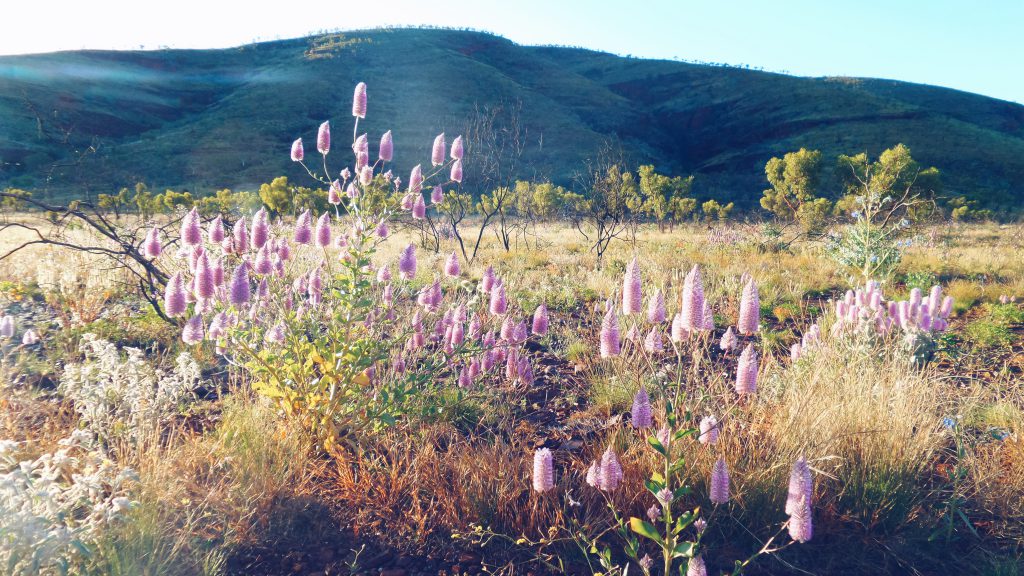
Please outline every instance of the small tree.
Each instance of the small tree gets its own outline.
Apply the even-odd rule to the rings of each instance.
[[[731,202],[726,205],[722,205],[715,200],[711,199],[702,204],[702,212],[707,220],[715,219],[721,222],[726,220],[734,207],[734,203]]]
[[[669,177],[656,172],[653,165],[642,165],[638,170],[640,192],[644,198],[643,213],[657,221],[660,231],[665,231],[666,225],[671,226],[685,219],[696,207],[696,200],[688,197],[692,189],[693,176],[685,177]]]
[[[793,220],[798,217],[801,206],[816,199],[821,181],[822,156],[820,151],[801,148],[799,151],[785,154],[783,158],[772,157],[765,166],[766,176],[771,188],[764,190],[760,205],[782,220]]]

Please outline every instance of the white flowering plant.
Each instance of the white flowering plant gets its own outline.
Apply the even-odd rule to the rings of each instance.
[[[131,498],[131,490],[138,477],[131,469],[119,467],[103,455],[91,432],[79,430],[59,442],[59,449],[32,459],[18,459],[19,443],[0,439],[0,564],[7,574],[22,576],[42,574],[66,574],[90,555],[91,551],[109,524],[121,520],[136,504]]]
[[[154,433],[176,413],[183,402],[194,397],[194,391],[201,381],[200,367],[188,352],[181,352],[171,370],[163,370],[148,362],[142,350],[128,347],[121,351],[115,345],[88,332],[83,335],[80,349],[84,356],[84,361],[66,364],[58,390],[64,397],[72,401],[82,423],[104,444],[123,439],[138,443]]]

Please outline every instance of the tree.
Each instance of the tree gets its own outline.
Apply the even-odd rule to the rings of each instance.
[[[820,151],[802,148],[798,151],[785,154],[783,158],[772,157],[767,163],[765,169],[766,176],[771,188],[764,190],[760,203],[762,207],[784,220],[796,219],[802,204],[816,199],[821,181],[822,156]]]
[[[711,219],[713,218],[719,221],[725,221],[734,207],[734,203],[731,202],[724,206],[712,199],[702,203],[702,211],[707,219]]]
[[[467,124],[463,138],[465,154],[463,168],[463,182],[470,182],[479,191],[481,200],[477,205],[477,210],[482,217],[473,249],[468,260],[472,262],[475,258],[487,228],[497,222],[498,228],[496,235],[501,239],[510,239],[511,231],[507,228],[512,225],[507,204],[512,201],[516,173],[525,147],[526,131],[521,122],[521,102],[504,102],[487,108],[478,108]],[[503,246],[509,250],[509,242],[502,240]]]
[[[841,202],[845,207],[856,203],[856,198],[862,198],[861,203],[869,199],[879,204],[878,217],[885,221],[898,217],[916,221],[929,215],[935,209],[935,199],[942,189],[940,171],[934,167],[924,169],[912,157],[910,148],[901,143],[882,152],[877,161],[871,162],[865,152],[852,156],[842,155],[838,156],[838,175],[847,195]]]
[[[640,192],[644,199],[643,213],[654,219],[658,224],[659,230],[664,231],[666,224],[672,225],[681,221],[691,214],[696,207],[696,200],[688,197],[692,189],[693,176],[685,177],[670,177],[657,173],[653,165],[642,165],[638,170]]]
[[[614,240],[627,232],[633,221],[633,215],[630,206],[635,204],[638,188],[633,174],[621,169],[621,153],[606,145],[600,153],[597,161],[588,164],[584,171],[577,174],[576,185],[582,190],[587,191],[586,199],[576,203],[572,219],[574,225],[587,241],[592,243],[591,248],[595,253],[598,267],[602,265],[603,255]],[[593,227],[591,231],[587,231],[587,226]]]

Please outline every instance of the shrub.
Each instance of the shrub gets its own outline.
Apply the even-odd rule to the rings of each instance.
[[[134,506],[128,491],[137,476],[131,469],[117,467],[98,449],[91,434],[85,431],[78,431],[59,442],[60,449],[29,460],[18,460],[15,442],[0,439],[0,563],[7,574],[28,576],[44,573],[66,573],[86,558],[108,524],[120,519]]]

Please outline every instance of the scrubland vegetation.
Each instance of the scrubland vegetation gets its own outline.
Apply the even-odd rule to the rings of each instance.
[[[843,157],[850,175],[840,198],[827,198],[814,185],[815,153],[804,150],[768,162],[763,220],[690,195],[692,179],[661,175],[648,165],[632,173],[610,152],[588,167],[585,194],[546,183],[516,182],[506,172],[472,168],[468,156],[479,139],[438,135],[430,156],[404,180],[391,173],[391,133],[371,144],[358,128],[367,111],[365,85],[354,95],[355,140],[339,146],[324,122],[310,151],[296,140],[290,156],[312,182],[299,190],[278,179],[257,192],[154,198],[146,189],[58,206],[8,191],[2,231],[0,478],[0,566],[13,574],[479,574],[780,574],[1019,574],[1024,540],[1024,353],[1024,227],[965,221],[987,215],[940,201],[906,147],[895,147],[877,158]],[[464,174],[496,184],[480,198],[462,190]]]

